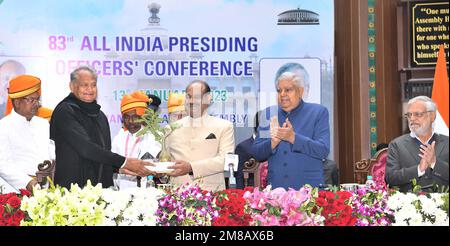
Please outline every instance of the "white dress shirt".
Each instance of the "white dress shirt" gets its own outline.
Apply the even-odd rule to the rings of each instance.
[[[30,176],[35,176],[38,170],[37,166],[45,160],[49,160],[54,159],[54,145],[49,138],[49,124],[47,120],[35,116],[29,121],[24,117],[12,110],[12,113],[0,120],[0,176],[8,183],[12,186],[17,189],[25,188],[28,183],[31,179]]]
[[[112,144],[112,152],[113,152],[126,157],[137,158],[141,158],[148,151],[152,156],[156,158],[157,154],[161,151],[161,144],[155,140],[154,136],[150,132],[144,135],[139,137],[135,136],[138,134],[133,134],[128,131],[123,130],[125,129],[120,129],[118,133],[114,138]],[[126,143],[128,138],[128,144]]]
[[[139,137],[135,136],[138,134],[133,134],[121,128],[118,133],[114,138],[112,144],[112,152],[119,154],[128,158],[140,158],[147,152],[156,158],[161,149],[161,144],[155,140],[154,136],[150,132],[144,135]],[[119,174],[115,181],[119,187],[121,189],[137,187],[136,177],[131,175]]]

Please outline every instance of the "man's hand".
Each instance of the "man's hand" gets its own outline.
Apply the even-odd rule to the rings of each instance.
[[[435,142],[434,140],[431,144],[421,145],[419,150],[420,150],[421,153],[418,155],[422,158],[420,162],[419,167],[422,172],[426,170],[429,166],[430,167],[432,166],[430,165],[436,162],[435,146]]]
[[[167,174],[170,176],[175,176],[173,177],[185,175],[191,172],[192,170],[191,164],[188,162],[181,160],[176,160],[175,163],[175,165],[167,167],[170,169],[174,169],[175,170],[170,173]]]
[[[156,166],[152,163],[147,161],[143,161],[138,159],[132,158],[127,158],[124,166],[123,169],[125,169],[128,171],[129,171],[142,177],[152,175],[155,173],[151,171],[144,166]]]
[[[281,139],[277,137],[279,127],[278,118],[276,117],[272,117],[270,121],[270,128],[271,142],[271,146],[272,150],[276,148],[277,146],[281,141]]]
[[[282,127],[277,130],[277,134],[276,137],[284,141],[286,141],[292,144],[294,144],[295,138],[295,132],[292,125],[287,117],[286,120]]]
[[[38,184],[37,180],[33,178],[33,179],[30,180],[26,187],[26,189],[32,193],[33,191],[33,187],[37,184]]]

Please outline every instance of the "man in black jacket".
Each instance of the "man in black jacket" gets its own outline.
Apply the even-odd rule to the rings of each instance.
[[[111,141],[109,124],[107,118],[100,108],[96,101],[97,95],[97,76],[95,71],[88,67],[83,66],[76,69],[70,74],[70,85],[71,93],[56,106],[50,124],[50,138],[55,141],[56,155],[55,184],[70,188],[71,183],[75,183],[82,187],[86,185],[87,180],[91,181],[93,185],[100,183],[106,188],[113,185],[113,170],[118,168],[120,172],[140,176],[153,175],[144,165],[153,165],[134,158],[126,158],[122,156],[111,152]]]

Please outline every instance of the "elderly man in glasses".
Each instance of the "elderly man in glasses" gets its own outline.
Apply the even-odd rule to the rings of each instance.
[[[434,184],[449,186],[449,137],[434,132],[433,125],[436,118],[436,105],[429,97],[423,96],[419,96],[412,99],[408,103],[408,109],[405,115],[408,121],[409,128],[411,132],[395,139],[389,144],[389,148],[386,169],[386,181],[392,187],[399,187],[401,191],[407,191],[413,189],[411,180],[415,179],[420,186],[425,190],[430,190]]]
[[[16,189],[21,189],[26,188],[31,190],[33,185],[37,183],[33,177],[36,173],[38,164],[46,160],[53,159],[54,153],[54,147],[49,138],[49,124],[47,120],[39,117],[35,117],[40,106],[41,82],[39,78],[29,75],[20,75],[11,80],[9,84],[8,95],[10,101],[13,107],[10,113],[0,121],[0,176],[9,184]]]

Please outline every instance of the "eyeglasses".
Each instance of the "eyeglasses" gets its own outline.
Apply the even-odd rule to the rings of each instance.
[[[422,112],[409,112],[403,115],[408,119],[411,119],[412,116],[416,117],[414,118],[419,118],[423,117],[425,113],[431,112],[433,111],[426,111]]]
[[[122,121],[131,121],[135,122],[139,120],[140,118],[141,120],[141,116],[137,115],[130,115],[132,116],[125,114],[127,115],[123,115],[122,119],[124,120]]]
[[[23,98],[22,98],[27,104],[31,104],[36,103],[40,104],[41,102],[40,98],[29,98],[25,97]]]

